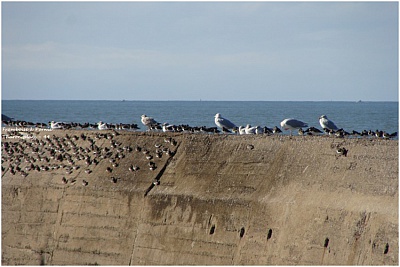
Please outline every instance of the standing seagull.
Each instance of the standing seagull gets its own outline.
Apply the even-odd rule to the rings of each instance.
[[[299,129],[304,127],[308,127],[307,123],[305,123],[301,121],[291,118],[289,118],[284,120],[280,123],[281,127],[285,130],[289,130],[290,131],[290,135],[292,135],[292,131],[296,129]]]
[[[152,117],[149,117],[144,114],[142,115],[141,116],[141,120],[142,124],[148,127],[148,131],[149,130],[154,126],[156,126],[160,124],[161,123],[156,122]]]
[[[338,130],[338,128],[332,121],[328,119],[326,115],[321,115],[319,118],[319,122],[321,126],[323,129],[326,128],[330,130],[334,130],[334,131]]]
[[[215,124],[222,129],[224,128],[230,130],[234,129],[232,128],[237,128],[237,126],[233,123],[227,119],[223,118],[220,114],[221,113],[217,113],[215,116]]]

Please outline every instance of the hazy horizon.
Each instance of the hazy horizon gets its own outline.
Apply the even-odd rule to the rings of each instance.
[[[357,103],[368,102],[400,102],[397,100],[370,100],[366,101],[360,100],[307,100],[208,100],[204,99],[194,100],[155,100],[145,99],[141,100],[125,99],[1,99],[7,101],[101,101],[124,102],[124,101],[131,102],[139,102],[143,101],[144,102],[148,101],[161,102],[353,102]]]

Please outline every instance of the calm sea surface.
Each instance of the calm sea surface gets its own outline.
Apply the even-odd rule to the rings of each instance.
[[[171,124],[187,124],[191,126],[214,126],[214,114],[219,113],[239,126],[248,124],[272,127],[278,126],[283,119],[292,117],[306,122],[311,126],[321,129],[318,121],[319,115],[326,114],[339,128],[343,128],[348,131],[354,130],[361,131],[365,129],[374,131],[377,129],[389,132],[398,131],[398,102],[302,102],[234,101],[77,101],[61,100],[57,101],[41,100],[2,100],[2,113],[17,120],[23,120],[33,122],[42,122],[47,123],[52,120],[65,122],[94,123],[101,121],[109,123],[137,123],[142,130],[146,130],[140,121],[140,116],[144,114],[153,117],[160,123],[167,122]]]

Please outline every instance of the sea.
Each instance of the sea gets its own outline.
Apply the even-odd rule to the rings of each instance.
[[[17,120],[22,120],[35,123],[39,122],[46,123],[53,121],[61,122],[94,123],[101,121],[108,123],[135,123],[141,128],[137,131],[146,131],[140,120],[143,113],[159,122],[180,125],[215,127],[214,119],[215,113],[220,113],[222,117],[227,118],[238,126],[248,124],[255,126],[280,127],[280,122],[286,118],[295,118],[321,130],[319,123],[319,117],[324,114],[339,127],[347,131],[380,130],[390,133],[398,131],[398,102],[379,102],[311,101],[132,101],[124,100],[118,101],[92,100],[2,100],[2,113]]]

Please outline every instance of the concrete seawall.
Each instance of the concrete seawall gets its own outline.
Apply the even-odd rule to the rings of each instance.
[[[28,138],[2,138],[2,264],[57,265],[197,265],[398,265],[398,141],[373,139],[340,139],[327,137],[249,136],[120,132],[119,136],[110,131],[75,131],[38,132]],[[338,148],[346,148],[347,155],[337,154]]]

